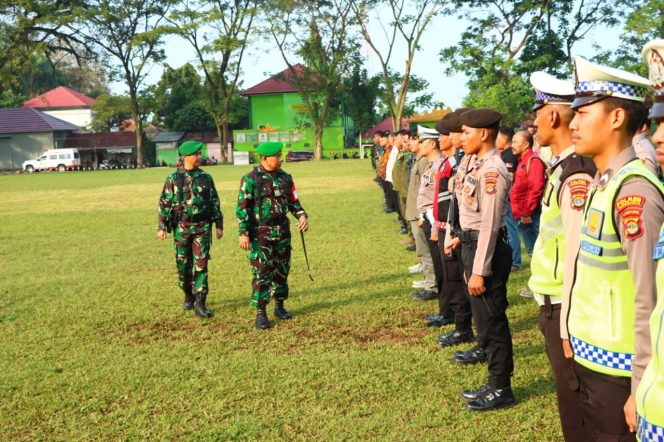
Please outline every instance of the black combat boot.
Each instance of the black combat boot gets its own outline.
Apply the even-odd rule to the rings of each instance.
[[[485,363],[487,360],[487,356],[483,349],[478,346],[476,346],[468,350],[455,352],[454,357],[454,361],[459,364],[465,365],[468,364]]]
[[[213,316],[213,312],[207,310],[206,305],[206,300],[207,294],[196,294],[196,301],[194,305],[195,314],[200,317],[209,318]]]
[[[282,299],[276,299],[274,313],[277,318],[284,320],[288,320],[292,318],[292,316],[284,307],[284,300]]]
[[[268,329],[271,327],[270,323],[268,319],[266,311],[265,306],[260,306],[258,307],[257,308],[257,314],[256,321],[255,325],[257,329],[263,330]]]
[[[464,343],[468,343],[474,341],[474,335],[472,330],[464,331],[454,330],[454,331],[439,335],[438,342],[441,347],[455,346]]]
[[[183,289],[184,293],[184,299],[182,308],[186,311],[192,310],[194,307],[195,297],[189,290],[185,289]]]
[[[490,379],[489,383],[483,387],[487,387],[484,392],[478,395],[477,397],[466,404],[466,409],[473,411],[486,411],[505,408],[509,408],[515,405],[516,401],[509,382],[500,385],[495,382],[495,379]]]

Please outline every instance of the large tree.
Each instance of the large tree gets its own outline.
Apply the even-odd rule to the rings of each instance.
[[[143,167],[142,135],[143,125],[140,93],[147,75],[153,64],[163,60],[162,37],[168,29],[162,24],[173,0],[95,0],[88,3],[82,27],[86,41],[95,46],[108,61],[112,77],[123,80],[128,89],[131,113],[135,123],[137,150],[137,167]]]
[[[441,61],[447,64],[446,73],[464,73],[468,78],[469,93],[464,104],[476,106],[491,106],[504,113],[506,122],[513,124],[523,121],[529,111],[530,101],[520,96],[529,91],[528,74],[541,69],[562,76],[570,76],[573,47],[599,25],[614,26],[625,9],[608,0],[529,0],[519,1],[493,0],[489,1],[471,0],[452,0],[451,10],[462,20],[471,17],[470,24],[462,34],[458,43],[441,51]]]
[[[75,26],[71,26],[81,14],[85,3],[84,0],[16,0],[16,1],[0,1],[0,86],[5,89],[20,82],[26,64],[30,64],[34,57],[40,55],[50,59],[53,54],[67,52],[79,60],[86,57],[90,56],[89,48],[79,34],[79,30]]]
[[[355,19],[360,26],[362,36],[379,60],[382,69],[384,88],[388,93],[381,96],[391,116],[394,130],[399,130],[406,106],[408,93],[411,89],[410,84],[412,77],[411,72],[414,59],[417,52],[420,48],[420,41],[422,36],[434,17],[440,12],[443,6],[443,0],[352,0],[352,5]],[[398,60],[405,59],[403,70],[403,75],[395,77],[392,66],[394,56]],[[405,45],[406,51],[405,55],[400,53],[398,49],[401,45]],[[370,23],[375,20],[379,25],[371,28]],[[383,21],[385,15],[389,21],[387,27]]]
[[[287,73],[283,79],[297,88],[302,98],[308,122],[312,125],[315,139],[314,159],[321,159],[323,148],[322,140],[325,125],[335,116],[335,103],[343,91],[342,84],[344,76],[351,71],[358,49],[356,36],[353,30],[350,1],[346,0],[275,0],[270,3],[266,16],[270,32],[284,61],[288,67]],[[271,13],[275,10],[281,11],[277,14]]]
[[[204,88],[200,76],[195,68],[192,64],[187,63],[177,68],[173,68],[166,66],[158,83],[149,87],[154,99],[156,105],[155,110],[154,121],[159,124],[163,125],[169,129],[173,129],[176,118],[176,113],[182,109],[193,103],[199,103],[205,100]]]
[[[179,34],[188,41],[194,50],[198,62],[204,74],[204,82],[208,109],[213,117],[221,144],[224,148],[230,140],[229,125],[239,121],[239,115],[233,112],[233,105],[237,98],[237,89],[240,83],[241,66],[252,28],[261,0],[184,0],[178,9],[172,13],[169,20]],[[221,162],[226,161],[226,150],[222,147]]]

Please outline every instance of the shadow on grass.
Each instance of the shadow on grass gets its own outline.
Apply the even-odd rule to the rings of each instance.
[[[529,384],[524,386],[518,385],[512,388],[518,401],[522,403],[530,399],[555,393],[555,387],[553,381],[541,378],[532,380]]]
[[[397,280],[404,276],[398,273],[393,273],[365,279],[348,281],[337,284],[316,287],[312,290],[298,289],[294,292],[291,286],[291,295],[297,298],[306,299],[317,296],[323,295],[327,295],[332,292],[355,289],[370,284],[380,284]],[[248,286],[247,297],[229,299],[218,301],[211,300],[207,303],[209,307],[214,308],[228,309],[235,308],[241,308],[249,305],[251,297]],[[305,313],[317,310],[322,308],[316,308],[312,309],[309,305],[293,311],[293,313]],[[341,299],[343,305],[358,301],[357,297]],[[370,300],[376,296],[364,296],[359,300]],[[322,305],[328,304],[328,302],[316,303]],[[397,294],[403,291],[404,289],[399,288]],[[376,293],[384,296],[386,294]]]

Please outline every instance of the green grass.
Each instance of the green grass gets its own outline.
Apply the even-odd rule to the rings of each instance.
[[[209,166],[220,192],[226,224],[225,237],[213,243],[208,306],[217,314],[207,322],[182,311],[170,235],[166,243],[156,239],[156,203],[168,169],[0,176],[0,201],[4,214],[0,232],[0,440],[479,440],[561,440],[553,387],[542,339],[536,327],[537,307],[533,300],[517,296],[528,275],[523,270],[509,281],[510,317],[515,349],[514,389],[520,404],[514,409],[482,414],[466,412],[458,392],[486,381],[486,366],[460,368],[449,360],[455,348],[442,350],[435,342],[440,330],[423,327],[422,315],[434,312],[436,304],[412,301],[407,267],[416,262],[414,254],[404,251],[393,215],[382,214],[382,191],[374,184],[368,161],[351,160],[287,164],[311,223],[307,246],[316,282],[309,282],[299,239],[295,235],[289,307],[295,317],[264,333],[253,329],[254,311],[249,305],[250,271],[246,255],[237,246],[234,204],[240,177],[249,170],[249,166]]]

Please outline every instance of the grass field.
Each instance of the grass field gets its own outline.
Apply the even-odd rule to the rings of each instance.
[[[249,170],[248,166],[209,166],[220,194],[226,223],[224,238],[213,243],[208,306],[217,314],[208,322],[182,311],[171,241],[156,240],[156,206],[167,169],[0,176],[0,202],[4,214],[0,232],[0,440],[328,440],[549,441],[561,439],[553,389],[541,336],[536,327],[536,303],[517,294],[529,275],[526,269],[509,280],[509,315],[514,336],[515,368],[513,383],[519,405],[513,409],[483,414],[466,413],[459,391],[485,382],[486,366],[461,368],[450,361],[454,349],[442,350],[435,341],[441,330],[424,328],[423,314],[435,312],[437,304],[412,301],[407,267],[415,263],[414,254],[403,250],[394,216],[382,214],[381,191],[374,183],[368,160],[349,160],[284,165],[293,176],[311,224],[307,245],[315,282],[308,280],[299,238],[295,235],[289,307],[295,319],[276,323],[273,329],[264,333],[253,329],[255,312],[249,305],[250,273],[245,253],[238,249],[234,207],[240,177]]]

